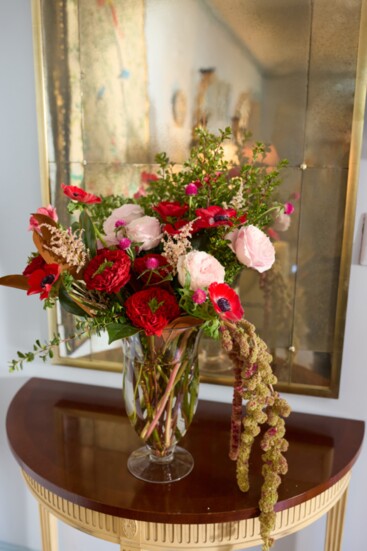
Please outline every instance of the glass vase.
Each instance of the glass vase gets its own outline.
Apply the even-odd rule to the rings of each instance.
[[[182,479],[191,472],[194,462],[191,454],[186,450],[176,445],[185,434],[191,424],[198,402],[199,378],[198,357],[198,345],[200,333],[199,321],[197,325],[182,326],[164,329],[161,336],[148,336],[141,332],[122,340],[123,356],[123,394],[126,412],[133,427],[145,444],[131,454],[128,460],[128,469],[135,477],[148,482],[167,483]]]

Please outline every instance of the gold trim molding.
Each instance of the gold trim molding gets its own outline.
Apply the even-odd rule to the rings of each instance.
[[[166,524],[121,518],[91,510],[63,498],[45,488],[22,470],[26,484],[40,505],[43,551],[57,551],[57,535],[56,518],[75,528],[100,539],[106,540],[120,545],[120,551],[144,550],[155,551],[167,549],[186,551],[192,550],[229,551],[248,548],[261,544],[260,527],[258,518],[220,523],[194,524]],[[349,471],[345,476],[326,491],[303,503],[277,513],[276,518],[276,525],[273,535],[277,539],[301,530],[329,512],[324,551],[339,551],[341,539],[347,492],[351,476]]]

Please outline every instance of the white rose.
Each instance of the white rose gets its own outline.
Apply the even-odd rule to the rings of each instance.
[[[131,221],[126,227],[126,236],[133,242],[138,243],[142,243],[140,246],[140,250],[149,250],[157,246],[160,242],[163,234],[162,234],[160,222],[156,218],[148,216],[144,216]]]
[[[123,230],[117,231],[119,227],[124,228],[131,222],[136,219],[144,216],[144,210],[138,205],[128,203],[114,210],[111,214],[105,221],[103,225],[104,234],[105,234],[104,240],[108,246],[117,245],[121,238],[124,237]]]
[[[185,255],[179,257],[177,265],[178,277],[179,282],[183,287],[185,284],[186,275],[190,274],[190,288],[194,291],[201,289],[207,288],[210,284],[215,282],[220,283],[224,283],[225,269],[216,258],[209,254],[201,251],[193,251]]]
[[[250,226],[245,226],[226,235],[226,239],[230,240],[230,247],[235,253],[239,262],[250,268],[254,269],[261,273],[271,268],[275,260],[275,250],[270,240],[265,233],[255,226],[249,225]]]

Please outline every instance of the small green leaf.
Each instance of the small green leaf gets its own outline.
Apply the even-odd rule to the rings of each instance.
[[[125,338],[133,335],[140,331],[139,329],[126,324],[114,323],[109,323],[106,328],[108,333],[109,339],[109,344],[117,340]]]
[[[61,305],[64,309],[66,311],[74,315],[83,317],[87,316],[87,313],[73,301],[63,286],[61,284],[59,291],[59,300]]]
[[[79,221],[80,225],[83,230],[82,238],[85,245],[89,250],[92,257],[96,256],[97,250],[96,238],[95,229],[93,223],[91,219],[85,210],[80,214]]]
[[[79,223],[76,221],[72,223],[71,228],[73,232],[77,232],[79,229]]]

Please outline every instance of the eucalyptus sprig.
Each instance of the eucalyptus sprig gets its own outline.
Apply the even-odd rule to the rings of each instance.
[[[24,363],[29,363],[34,361],[36,357],[37,357],[45,363],[48,359],[52,359],[54,356],[53,348],[57,347],[61,344],[73,341],[77,336],[75,334],[70,336],[66,339],[62,339],[59,334],[55,334],[50,340],[45,343],[41,343],[39,339],[36,340],[33,346],[33,350],[28,352],[17,351],[17,359],[12,359],[9,363],[9,371],[13,372],[21,370],[24,368]]]

